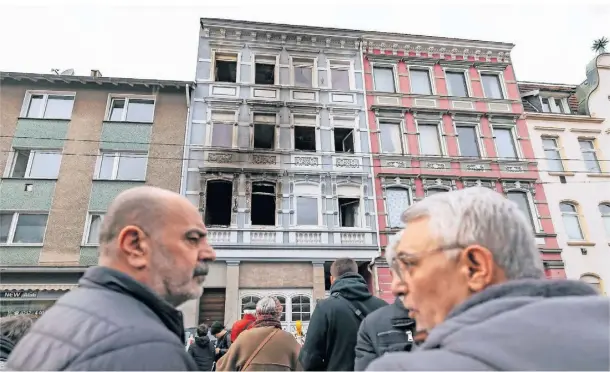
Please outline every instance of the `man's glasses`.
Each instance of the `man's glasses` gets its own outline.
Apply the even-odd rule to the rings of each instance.
[[[431,256],[436,253],[457,249],[462,249],[465,247],[453,246],[447,247],[441,247],[434,249],[426,251],[421,252],[416,254],[411,254],[403,252],[398,253],[392,260],[392,268],[402,281],[404,278],[404,274],[411,274],[414,268],[420,264],[423,258]]]

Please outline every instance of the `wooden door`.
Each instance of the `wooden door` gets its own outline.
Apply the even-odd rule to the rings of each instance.
[[[209,326],[215,321],[220,321],[224,326],[225,304],[225,288],[205,288],[202,296],[200,300],[199,311],[199,324],[204,323]]]

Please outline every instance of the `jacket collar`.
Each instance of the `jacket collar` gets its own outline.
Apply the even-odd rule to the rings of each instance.
[[[393,308],[392,317],[391,322],[394,327],[399,328],[414,328],[415,321],[408,316],[408,312],[405,308],[402,301],[401,301],[400,297],[396,297],[396,298],[392,306]]]
[[[123,294],[132,297],[147,306],[151,311],[156,314],[165,326],[179,337],[182,342],[185,338],[185,333],[183,324],[182,313],[156,294],[148,287],[124,273],[107,267],[99,266],[88,268],[79,282],[79,286],[88,287],[102,287],[108,290]]]

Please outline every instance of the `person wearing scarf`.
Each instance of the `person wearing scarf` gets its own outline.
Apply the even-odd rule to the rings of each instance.
[[[283,307],[277,298],[269,296],[261,299],[256,306],[256,320],[244,331],[240,335],[231,346],[228,351],[217,363],[216,371],[244,371],[263,370],[286,371],[303,371],[298,359],[300,346],[292,334],[283,330],[280,320],[282,315]]]

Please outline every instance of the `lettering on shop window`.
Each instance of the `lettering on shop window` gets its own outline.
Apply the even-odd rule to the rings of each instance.
[[[37,292],[25,291],[20,291],[14,292],[16,291],[4,291],[6,292],[2,292],[2,297],[5,298],[36,298],[38,293]]]

